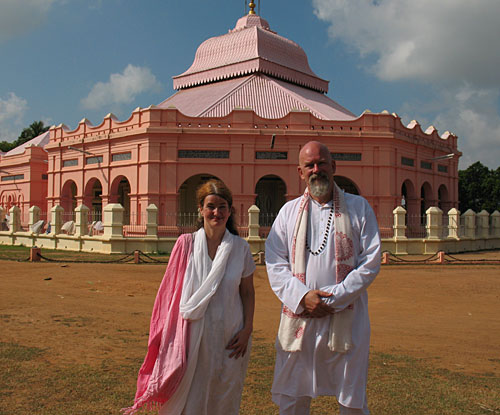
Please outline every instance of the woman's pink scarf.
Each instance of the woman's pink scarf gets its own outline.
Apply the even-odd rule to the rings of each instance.
[[[185,372],[187,365],[189,322],[183,319],[179,309],[184,277],[191,252],[193,243],[191,234],[184,234],[179,237],[172,251],[165,274],[157,294],[152,313],[147,354],[138,374],[137,389],[133,407],[122,409],[125,415],[135,414],[143,407],[151,409],[167,402],[176,390]]]

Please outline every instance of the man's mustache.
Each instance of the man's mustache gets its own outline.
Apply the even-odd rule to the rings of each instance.
[[[328,176],[324,173],[319,173],[315,174],[312,174],[309,179],[311,180],[309,181],[319,180],[317,179],[329,180]]]

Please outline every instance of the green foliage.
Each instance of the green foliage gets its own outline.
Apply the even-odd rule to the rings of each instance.
[[[28,127],[23,129],[18,139],[12,142],[0,141],[0,151],[5,152],[9,151],[18,146],[21,145],[47,131],[50,127],[44,125],[43,121],[35,121]]]
[[[470,209],[477,213],[484,209],[491,214],[495,210],[500,210],[500,167],[495,170],[488,168],[478,161],[470,166],[465,170],[459,171],[459,199],[460,201],[459,208],[462,213]]]

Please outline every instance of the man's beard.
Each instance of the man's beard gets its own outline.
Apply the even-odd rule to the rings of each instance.
[[[326,196],[328,192],[330,187],[330,178],[326,174],[322,173],[312,174],[309,178],[309,186],[310,194],[315,197],[321,197]]]

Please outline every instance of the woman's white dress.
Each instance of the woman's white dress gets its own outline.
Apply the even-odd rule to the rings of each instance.
[[[226,350],[227,345],[237,332],[243,328],[243,306],[239,290],[241,279],[252,275],[255,269],[255,265],[247,242],[240,238],[232,236],[232,245],[224,275],[204,314],[203,325],[196,363],[186,403],[181,413],[185,415],[238,415],[243,385],[250,353],[250,344],[245,356],[238,358],[229,358],[230,350]],[[171,414],[168,401],[160,410],[160,415]],[[208,256],[206,264],[210,269],[212,262]],[[198,231],[194,238],[206,235]],[[191,323],[191,332],[199,320]],[[190,361],[188,356],[188,367],[195,362]],[[213,262],[217,260],[218,250]]]

